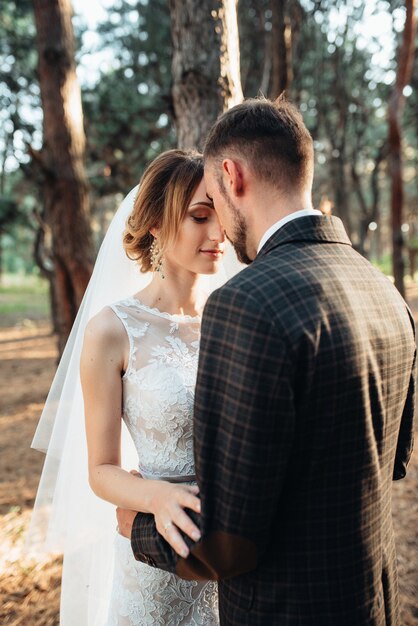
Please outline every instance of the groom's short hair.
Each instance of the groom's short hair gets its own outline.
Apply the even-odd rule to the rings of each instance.
[[[298,109],[282,95],[274,101],[261,97],[247,100],[225,112],[217,121],[209,132],[205,145],[204,154],[205,161],[214,160],[219,162],[224,158],[242,158],[258,177],[283,191],[295,185],[299,189],[312,184],[314,155],[312,138]]]

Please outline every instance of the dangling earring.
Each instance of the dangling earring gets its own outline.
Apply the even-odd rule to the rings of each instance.
[[[163,263],[161,253],[159,248],[158,243],[156,238],[154,238],[150,248],[150,257],[151,255],[150,262],[153,270],[159,273],[162,279],[166,278],[165,277],[163,271]]]

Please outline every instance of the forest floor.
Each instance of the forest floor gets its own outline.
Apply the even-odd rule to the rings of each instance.
[[[1,400],[0,419],[0,623],[5,626],[58,626],[61,562],[59,558],[52,558],[41,561],[28,560],[23,553],[23,540],[28,524],[44,456],[29,448],[55,368],[56,360],[56,346],[46,314],[46,308],[37,297],[28,299],[26,308],[11,301],[16,295],[0,295],[0,396]],[[402,618],[402,626],[418,626],[418,446],[416,446],[406,479],[393,484],[393,509],[398,555]],[[418,283],[408,286],[408,298],[418,322]]]

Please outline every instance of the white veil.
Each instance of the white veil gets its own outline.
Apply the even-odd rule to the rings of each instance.
[[[126,197],[114,216],[100,249],[92,275],[54,379],[31,446],[46,453],[46,457],[26,542],[27,552],[34,555],[44,552],[64,553],[64,562],[61,597],[61,626],[103,626],[106,617],[113,567],[113,542],[116,524],[115,507],[95,496],[88,485],[87,450],[84,426],[84,413],[79,371],[79,364],[85,327],[90,318],[107,305],[141,290],[151,281],[151,273],[141,274],[137,263],[128,259],[123,249],[122,236],[127,218],[132,210],[138,185]],[[208,292],[221,285],[241,268],[229,245],[224,255],[223,269],[214,276],[206,277]],[[129,470],[138,466],[137,455],[127,431],[123,425],[122,448],[122,467]]]

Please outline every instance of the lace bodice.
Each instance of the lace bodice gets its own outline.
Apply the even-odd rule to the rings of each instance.
[[[172,315],[150,308],[132,297],[115,304],[111,307],[125,327],[130,343],[130,357],[128,366],[123,378],[123,417],[133,439],[138,455],[140,473],[147,478],[174,477],[194,474],[193,443],[192,427],[194,390],[196,379],[201,318],[181,315]]]
[[[194,474],[193,441],[193,404],[197,370],[200,328],[200,318],[180,315],[172,315],[150,308],[131,297],[110,306],[125,327],[130,343],[129,363],[123,377],[123,418],[133,439],[139,457],[139,470],[143,477],[171,479],[188,476],[193,480]],[[117,534],[115,542],[115,565],[107,626],[219,626],[217,584],[213,582],[184,581],[171,573],[156,569],[134,559],[129,540]]]

